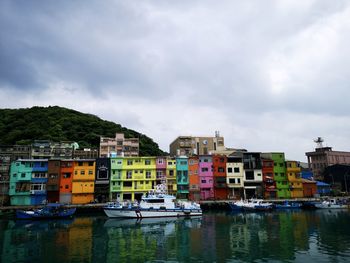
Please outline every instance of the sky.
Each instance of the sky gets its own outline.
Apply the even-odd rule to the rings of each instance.
[[[263,152],[284,151],[288,160],[306,161],[305,152],[313,151],[316,145],[313,140],[319,136],[325,139],[324,145],[340,151],[350,151],[350,1],[332,0],[278,0],[252,1],[225,0],[101,1],[34,1],[0,0],[0,108],[25,108],[35,106],[61,106],[96,115],[103,119],[115,122],[149,136],[165,151],[169,151],[169,144],[180,135],[203,136],[214,136],[216,130],[225,138],[225,146]]]

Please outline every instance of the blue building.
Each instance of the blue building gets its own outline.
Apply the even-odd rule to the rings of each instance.
[[[46,159],[33,159],[32,162],[32,167],[31,184],[30,188],[31,198],[31,204],[33,205],[37,205],[42,204],[46,201],[47,197],[46,184],[47,186],[48,176],[48,160]]]
[[[317,181],[317,193],[320,195],[329,195],[331,191],[331,188],[329,184],[319,181]]]

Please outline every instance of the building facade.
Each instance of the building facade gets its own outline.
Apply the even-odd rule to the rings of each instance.
[[[199,160],[198,156],[190,156],[188,160],[189,180],[189,200],[198,201],[199,201],[201,197],[200,192],[199,171]]]
[[[227,157],[226,166],[226,180],[228,188],[229,199],[239,199],[244,198],[244,175],[243,154],[241,153],[237,153]]]
[[[177,197],[180,199],[188,199],[189,193],[189,185],[188,166],[188,158],[184,156],[181,156],[176,158],[176,175],[177,193]]]
[[[286,172],[287,174],[290,187],[290,192],[291,198],[302,198],[303,196],[303,186],[301,174],[301,168],[299,162],[295,161],[286,161]]]
[[[213,158],[213,168],[214,188],[214,198],[217,200],[224,199],[228,199],[228,191],[226,179],[226,169],[227,157],[224,155],[214,155]]]
[[[262,158],[262,166],[263,182],[264,194],[264,198],[269,199],[273,199],[277,197],[276,194],[277,189],[276,188],[276,184],[274,178],[274,164],[273,160],[269,159]]]
[[[217,132],[215,137],[203,137],[181,136],[177,137],[170,145],[170,156],[183,156],[204,155],[210,155],[213,151],[220,150],[225,150],[224,141],[224,137],[221,137]]]
[[[96,168],[96,164],[94,159],[83,159],[79,160],[74,160],[74,164],[73,171],[74,171],[72,181],[72,204],[83,204],[92,203],[94,200],[95,173]]]
[[[126,157],[139,156],[139,139],[137,138],[125,138],[123,133],[116,133],[115,138],[104,137],[100,137],[100,144],[99,153],[100,157],[104,157],[105,158],[109,157],[124,156]]]

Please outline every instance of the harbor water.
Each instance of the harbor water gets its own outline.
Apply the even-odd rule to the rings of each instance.
[[[7,263],[16,262],[47,262],[51,263],[78,262],[257,262],[350,262],[350,212],[346,210],[316,210],[314,211],[287,211],[263,213],[247,213],[205,212],[202,217],[192,218],[168,218],[135,220],[111,219],[104,216],[77,216],[70,220],[30,221],[21,221],[10,219],[0,219],[0,260]]]

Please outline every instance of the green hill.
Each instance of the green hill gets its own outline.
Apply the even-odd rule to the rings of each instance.
[[[56,142],[63,141],[73,141],[78,142],[80,148],[95,147],[99,147],[99,136],[114,137],[116,132],[124,133],[126,138],[140,138],[140,156],[153,156],[165,154],[159,148],[157,144],[150,138],[133,130],[128,129],[118,124],[108,121],[103,120],[94,115],[83,113],[69,109],[56,106],[50,107],[36,107],[21,109],[0,109],[0,144],[4,145],[21,144],[30,144],[35,140],[51,140]]]

